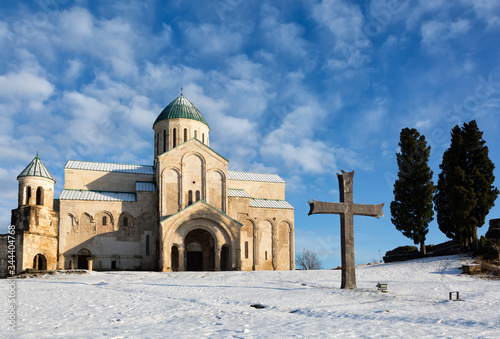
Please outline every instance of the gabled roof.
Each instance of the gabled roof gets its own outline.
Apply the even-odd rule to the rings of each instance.
[[[178,118],[182,118],[196,120],[208,125],[205,119],[199,110],[186,98],[182,94],[169,104],[160,114],[157,118],[153,125],[163,120]]]
[[[228,180],[251,181],[261,182],[280,183],[285,183],[285,181],[279,176],[275,174],[258,173],[250,172],[232,171],[228,171]]]
[[[228,162],[230,161],[204,143],[198,139],[193,137],[193,138],[190,139],[184,142],[169,150],[165,151],[165,152],[158,155],[158,158],[165,154],[170,153],[174,151],[179,149],[186,144],[192,142],[196,142],[198,145],[203,147],[209,150],[226,161]]]
[[[199,200],[174,214],[167,217],[161,220],[160,223],[161,223],[167,220],[172,219],[188,212],[188,214],[191,209],[193,209],[197,206],[202,206],[209,210],[210,210],[216,214],[221,215],[230,220],[240,225],[242,225],[242,224],[217,208],[203,200]],[[190,215],[194,218],[196,218],[196,216]]]
[[[112,201],[133,202],[137,201],[136,193],[120,192],[97,191],[87,190],[82,190],[64,189],[61,193],[59,200],[74,200],[97,201]]]
[[[21,177],[28,177],[30,176],[41,177],[49,179],[55,182],[55,181],[37,154],[36,156],[24,170],[18,175],[17,180]]]
[[[70,160],[65,164],[65,169],[69,169],[90,170],[97,171],[118,172],[122,173],[145,174],[149,174],[154,175],[155,171],[154,166],[142,165],[120,164],[114,163],[96,162],[82,161]]]

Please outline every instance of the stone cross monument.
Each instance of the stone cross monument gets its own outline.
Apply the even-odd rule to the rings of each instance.
[[[321,202],[314,200],[310,203],[310,210],[309,215],[314,214],[339,214],[341,223],[341,248],[342,276],[341,289],[356,289],[354,246],[353,215],[359,215],[370,216],[378,218],[384,216],[383,211],[384,203],[376,205],[358,204],[353,204],[353,181],[354,171],[350,172],[346,172],[342,170],[342,174],[337,174],[339,183],[340,203]]]

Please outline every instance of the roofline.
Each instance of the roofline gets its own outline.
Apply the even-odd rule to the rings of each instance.
[[[161,220],[160,221],[161,224],[164,221],[173,217],[189,208],[197,204],[202,202],[206,204],[224,215],[234,221],[243,226],[243,224],[236,220],[217,208],[202,199],[200,199],[194,203],[169,216]]]
[[[138,166],[151,167],[156,167],[153,165],[133,164],[119,163],[108,162],[96,161],[94,161],[78,160],[72,159],[68,159],[64,167],[65,169],[69,161],[81,162],[92,163],[101,163],[105,164],[122,165]],[[69,168],[72,169],[74,168]],[[98,169],[97,171],[99,171]]]
[[[31,177],[43,178],[54,182],[55,183],[57,182],[54,179],[46,177],[47,176],[35,175],[18,175],[16,179],[22,178]]]
[[[185,144],[189,142],[194,139],[195,140],[219,156],[225,160],[229,163],[229,160],[220,154],[216,151],[211,148],[207,145],[202,142],[198,139],[194,137],[193,137],[171,149],[158,155],[157,154],[157,158],[163,155],[164,154],[168,153]]]
[[[228,168],[228,172],[235,172],[252,174],[265,175],[275,175],[279,177],[282,181],[283,182],[264,181],[257,180],[253,180],[233,179],[229,179],[229,178],[226,180],[237,181],[244,181],[257,182],[261,182],[277,184],[285,184],[286,186],[286,182],[280,175],[273,173],[269,173],[255,172],[239,171],[229,170]]]

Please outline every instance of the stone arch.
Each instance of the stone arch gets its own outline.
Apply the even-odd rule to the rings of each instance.
[[[76,218],[73,214],[69,213],[66,216],[66,220],[68,225],[71,229],[72,232],[77,232],[78,230],[78,222]]]
[[[291,270],[291,260],[292,238],[292,228],[290,222],[286,220],[281,220],[277,225],[277,259],[276,263],[277,265],[277,269],[284,270]]]
[[[116,229],[114,230],[118,230],[124,234],[127,235],[136,233],[135,224],[135,220],[133,216],[130,213],[126,212],[122,212],[119,217],[119,218]]]
[[[31,198],[32,194],[32,188],[30,186],[26,186],[25,190],[24,199],[24,205],[29,205],[30,203]]]
[[[226,213],[225,194],[226,196],[226,180],[225,176],[223,172],[217,169],[210,169],[207,174],[207,191],[208,195],[207,202],[216,208]]]
[[[47,260],[45,256],[43,254],[39,253],[38,254],[34,256],[33,263],[33,269],[38,270],[47,270]]]
[[[242,221],[243,225],[240,230],[240,239],[242,246],[244,252],[241,259],[242,263],[242,270],[252,270],[254,265],[254,254],[259,252],[254,250],[254,234],[255,226],[253,220],[247,219]]]
[[[160,199],[161,199],[162,212],[163,216],[171,215],[176,213],[180,210],[181,202],[181,172],[176,168],[173,167],[169,168],[165,168],[162,172],[162,187]]]
[[[214,241],[215,252],[214,257],[215,270],[219,270],[220,258],[219,259],[221,246],[226,245],[230,246],[231,253],[230,257],[231,263],[231,268],[237,267],[235,250],[240,247],[235,245],[235,239],[228,226],[219,220],[213,220],[211,217],[199,218],[191,216],[187,216],[171,225],[163,235],[162,240],[162,250],[163,254],[162,258],[165,269],[173,268],[170,254],[171,246],[178,245],[179,257],[179,270],[184,270],[185,268],[183,260],[185,256],[185,239],[187,234],[191,231],[198,229],[204,230],[211,234]]]
[[[77,260],[78,269],[88,269],[88,258],[91,258],[91,253],[88,249],[84,248],[83,248],[79,250],[78,255],[78,262]]]
[[[39,186],[36,191],[36,205],[40,205],[43,206],[44,204],[44,189],[40,186]]]
[[[259,248],[257,253],[259,260],[259,266],[262,268],[260,269],[269,270],[273,269],[273,225],[272,220],[264,219],[259,222],[258,229],[258,238]]]
[[[89,214],[85,212],[81,214],[79,225],[79,228],[80,232],[88,233],[92,233],[94,231],[92,226],[93,220],[92,216]]]
[[[115,224],[113,216],[111,212],[107,211],[100,211],[98,212],[97,212],[95,217],[96,223],[96,227],[97,233],[108,233],[114,231],[114,224]]]
[[[191,271],[211,271],[215,270],[215,239],[212,233],[202,228],[196,228],[188,232],[184,238],[186,270]]]

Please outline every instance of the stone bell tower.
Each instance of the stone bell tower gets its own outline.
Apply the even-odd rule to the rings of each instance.
[[[21,172],[17,178],[19,183],[18,204],[18,208],[12,211],[11,225],[15,226],[16,246],[16,273],[29,269],[46,270],[53,270],[57,268],[58,222],[59,218],[58,205],[54,206],[54,187],[55,181],[37,154],[37,155],[25,169]]]

